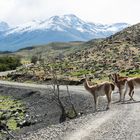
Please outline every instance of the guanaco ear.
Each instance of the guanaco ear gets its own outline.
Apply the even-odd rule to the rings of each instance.
[[[87,79],[87,75],[85,73],[83,76],[84,79]]]

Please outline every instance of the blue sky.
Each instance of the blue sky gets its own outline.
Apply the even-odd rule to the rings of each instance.
[[[140,15],[139,17],[140,9],[140,0],[0,0],[0,20],[8,22],[10,24],[15,25],[20,24],[36,19],[45,19],[50,17],[54,15],[73,14],[77,15],[79,17],[84,20],[97,23],[109,23],[122,22],[126,22],[132,24],[134,24],[140,22]]]

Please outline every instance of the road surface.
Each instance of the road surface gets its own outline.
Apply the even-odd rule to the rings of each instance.
[[[23,139],[33,140],[37,140],[37,139],[41,140],[45,140],[47,137],[47,140],[99,140],[140,140],[140,91],[139,89],[135,91],[134,98],[137,101],[128,101],[128,95],[127,95],[125,103],[115,103],[115,101],[113,98],[111,109],[107,111],[101,110],[95,113],[94,112],[91,114],[84,116],[63,124],[60,124],[60,127],[64,127],[63,132],[59,133],[62,130],[59,130],[55,136],[47,136],[52,134],[48,133],[49,129],[50,128],[44,128],[26,135]],[[12,82],[0,81],[0,85],[3,84],[9,86],[17,86],[15,87],[25,86],[31,88],[49,88],[45,85],[25,84]],[[86,91],[84,90],[83,86],[69,86],[70,90],[73,91],[80,93],[85,94]],[[62,90],[66,87],[62,86]],[[114,94],[113,96],[119,96],[115,94]],[[53,126],[52,129],[54,128],[57,126]]]
[[[91,119],[82,125],[78,124],[77,129],[74,130],[66,134],[63,139],[66,140],[140,140],[140,90],[137,90],[134,95],[134,97],[136,101],[135,102],[131,101],[126,101],[124,104],[120,103],[113,104],[111,110],[107,111],[99,112],[93,117],[91,117]]]

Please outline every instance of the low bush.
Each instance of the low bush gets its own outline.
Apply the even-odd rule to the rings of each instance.
[[[15,68],[21,65],[21,63],[20,58],[16,57],[11,57],[3,56],[5,57],[0,57],[0,71],[12,70],[17,69]]]

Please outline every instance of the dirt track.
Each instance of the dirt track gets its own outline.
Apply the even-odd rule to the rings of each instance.
[[[101,103],[99,106],[100,110],[98,112],[94,113],[90,113],[86,115],[84,115],[79,118],[70,121],[44,128],[41,128],[35,131],[30,132],[23,135],[21,135],[21,139],[30,140],[83,140],[119,140],[140,140],[140,95],[139,90],[136,90],[134,96],[135,102],[131,101],[126,101],[124,104],[120,103],[115,103],[118,97],[118,94],[113,94],[113,101],[111,109],[109,111],[105,111],[103,106]],[[75,93],[78,94],[87,94],[83,87],[81,86],[70,86],[70,90]],[[0,82],[2,85],[2,83],[9,86],[11,85],[16,87],[20,85],[17,84],[11,83],[6,83]],[[35,85],[30,85],[29,88],[37,88],[37,86]],[[102,100],[107,100],[103,96]],[[128,100],[129,99],[127,95],[126,100]],[[63,91],[65,87],[62,86]],[[26,85],[27,89],[28,85]],[[40,85],[39,88],[41,88]]]
[[[62,139],[69,140],[113,140],[117,139],[126,140],[140,140],[140,101],[139,103],[140,97],[138,90],[136,94],[135,95],[135,99],[138,101],[132,102],[128,101],[123,104],[120,103],[113,105],[111,110],[107,111],[100,112],[96,114],[96,115],[83,125],[82,126],[78,126],[78,129],[73,131],[66,135],[67,136]]]

